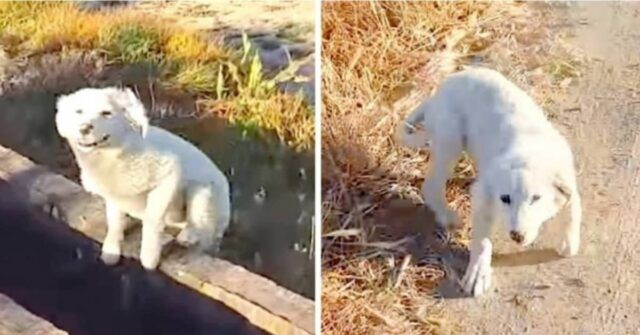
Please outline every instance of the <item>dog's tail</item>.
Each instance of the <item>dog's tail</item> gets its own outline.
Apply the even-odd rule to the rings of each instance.
[[[413,148],[422,148],[429,147],[429,137],[425,127],[425,119],[430,102],[427,100],[422,103],[407,117],[400,123],[397,129],[396,136],[397,139],[402,145]]]
[[[218,252],[222,239],[230,221],[231,212],[230,207],[229,187],[226,181],[220,185],[214,184],[196,186],[187,191],[187,211],[188,225],[192,225],[191,229],[197,233],[197,241],[199,248],[205,251],[214,253]]]

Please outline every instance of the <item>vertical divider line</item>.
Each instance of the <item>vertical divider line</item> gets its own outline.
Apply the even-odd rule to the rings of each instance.
[[[322,82],[321,77],[321,60],[322,54],[321,50],[322,42],[322,22],[321,18],[322,14],[322,0],[310,0],[315,2],[315,8],[314,12],[315,18],[315,48],[314,52],[315,72],[315,136],[315,212],[314,216],[315,242],[315,264],[314,268],[315,276],[315,332],[317,335],[321,334],[321,296],[322,278],[321,274],[322,254],[321,238],[322,232],[322,220],[321,205],[322,201],[321,182],[322,165],[321,162],[321,127],[322,105],[321,86]]]

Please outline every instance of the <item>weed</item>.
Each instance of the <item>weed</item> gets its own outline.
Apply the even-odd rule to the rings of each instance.
[[[226,83],[224,67],[223,63],[195,63],[189,64],[185,63],[180,66],[178,71],[170,80],[172,84],[179,89],[183,89],[195,94],[200,93],[200,94],[213,95],[215,99],[223,99],[229,96],[228,88]]]
[[[149,62],[154,63],[159,61],[161,57],[160,51],[161,41],[161,37],[160,33],[153,29],[142,25],[134,24],[127,24],[112,27],[99,35],[100,44],[114,61],[125,63],[130,63]]]
[[[182,32],[178,32],[168,36],[163,48],[164,54],[166,58],[182,61],[191,61],[206,62],[215,61],[227,58],[227,51],[222,48],[213,45],[206,42],[192,33]]]

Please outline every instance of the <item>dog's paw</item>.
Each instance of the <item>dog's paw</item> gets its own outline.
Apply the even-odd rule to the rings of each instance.
[[[101,255],[100,257],[103,262],[108,265],[114,265],[118,263],[120,259],[121,255],[121,249],[119,244],[115,243],[111,243],[107,240],[104,241],[101,251]]]
[[[100,259],[107,265],[116,265],[119,261],[121,257],[122,256],[118,253],[113,253],[102,251]]]
[[[462,287],[464,292],[475,297],[479,296],[488,291],[491,286],[492,274],[492,269],[489,262],[478,261],[473,263],[470,263],[462,280]]]
[[[579,238],[566,237],[562,242],[562,243],[560,247],[559,254],[564,257],[570,257],[574,256],[578,253],[580,245],[580,241]]]
[[[184,247],[191,247],[197,244],[198,242],[198,233],[189,227],[185,227],[176,237],[176,240],[178,244]]]
[[[140,261],[143,267],[148,270],[155,270],[157,267],[159,263],[160,259],[160,255],[159,253],[156,255],[152,255],[148,253],[141,253],[140,257]]]
[[[161,255],[161,244],[155,245],[156,244],[146,247],[142,247],[140,251],[140,261],[143,267],[148,270],[152,270],[156,269],[160,261]]]

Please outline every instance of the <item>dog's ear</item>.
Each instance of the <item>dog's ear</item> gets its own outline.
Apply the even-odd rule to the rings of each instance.
[[[149,126],[149,121],[146,115],[146,111],[144,106],[140,100],[130,88],[114,88],[111,92],[111,97],[116,104],[123,109],[127,117],[132,123],[135,128],[138,129],[142,136],[145,137]]]
[[[561,208],[565,206],[570,202],[572,194],[572,190],[566,182],[559,176],[555,176],[553,182],[553,187],[556,192],[556,202],[559,206]]]
[[[71,108],[69,98],[70,97],[65,95],[61,95],[57,97],[56,104],[56,109],[55,120],[56,128],[60,136],[67,138],[71,131],[69,122],[64,122],[63,117],[64,119],[64,114],[68,113],[67,109]]]

